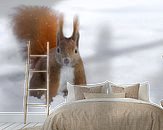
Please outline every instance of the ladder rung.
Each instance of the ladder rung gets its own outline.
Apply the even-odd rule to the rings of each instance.
[[[30,55],[30,57],[47,57],[47,55]]]
[[[31,69],[28,71],[33,72],[48,72],[45,70],[33,70]]]
[[[48,89],[27,89],[30,91],[42,91],[40,90],[45,91]]]
[[[47,107],[47,104],[39,104],[31,103],[26,104],[30,107]]]

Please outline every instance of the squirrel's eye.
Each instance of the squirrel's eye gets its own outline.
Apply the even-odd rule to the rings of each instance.
[[[57,48],[57,53],[60,53],[60,48]]]
[[[75,53],[78,53],[78,51],[79,50],[75,49]]]

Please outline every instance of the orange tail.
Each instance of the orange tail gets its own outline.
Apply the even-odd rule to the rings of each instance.
[[[16,12],[13,16],[13,22],[12,20],[13,26],[13,31],[17,38],[22,44],[27,43],[30,39],[31,43],[31,54],[42,54],[46,53],[47,47],[47,40],[50,44],[50,48],[55,48],[56,46],[56,40],[57,22],[57,16],[55,12],[47,7],[31,6],[21,6],[17,8],[16,7]],[[32,63],[35,64],[38,59],[34,59],[36,60]],[[26,48],[25,51],[27,50]]]

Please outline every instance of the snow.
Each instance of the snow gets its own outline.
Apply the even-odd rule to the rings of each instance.
[[[0,70],[0,111],[11,111],[15,112],[19,111],[23,111],[24,78],[24,66],[25,64],[20,52],[21,48],[18,46],[18,42],[13,35],[11,29],[10,16],[14,11],[13,7],[24,4],[29,5],[42,5],[49,6],[59,12],[64,12],[65,20],[64,32],[66,36],[71,36],[72,32],[72,22],[74,15],[78,15],[80,22],[80,52],[83,59],[86,71],[87,81],[89,83],[95,83],[109,80],[118,83],[131,83],[149,81],[150,85],[150,90],[151,100],[157,104],[163,97],[163,57],[162,59],[163,51],[163,1],[159,0],[102,0],[98,1],[92,0],[65,0],[55,1],[51,0],[41,1],[35,1],[31,0],[25,1],[20,0],[14,1],[7,0],[0,3],[0,35],[1,39],[0,44],[0,59],[1,63]],[[54,98],[52,105],[53,108],[62,102],[64,102],[64,98],[59,95]],[[44,102],[44,100],[39,100],[33,97],[30,97],[30,101],[40,102]],[[41,111],[40,109],[35,111]]]

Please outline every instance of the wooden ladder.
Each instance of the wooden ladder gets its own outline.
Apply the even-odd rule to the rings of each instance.
[[[24,101],[24,124],[28,123],[27,122],[27,119],[28,107],[46,107],[47,117],[49,114],[49,42],[47,42],[47,54],[45,55],[31,55],[30,52],[31,48],[30,47],[30,40],[27,45],[28,51],[28,56],[26,62],[25,80],[25,86]],[[41,88],[35,89],[30,89],[29,84],[30,79],[30,75],[31,71],[33,73],[47,73],[47,88],[45,89]],[[29,90],[30,91],[45,91],[47,92],[46,97],[46,104],[30,103],[28,103]],[[47,59],[47,65],[46,70],[38,70],[30,69],[30,59],[33,57],[46,57]]]

